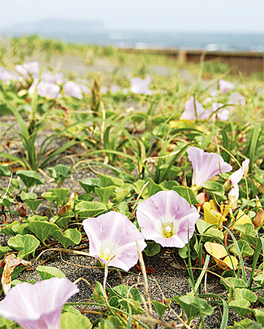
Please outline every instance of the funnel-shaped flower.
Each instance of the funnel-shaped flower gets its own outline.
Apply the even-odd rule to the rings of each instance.
[[[73,97],[75,97],[79,99],[81,99],[83,98],[82,91],[81,87],[76,83],[72,81],[68,81],[64,83],[63,88],[64,91],[66,95]]]
[[[224,105],[223,104],[215,102],[212,105],[211,109],[211,113],[214,113],[215,111],[215,118],[220,121],[227,121],[229,117],[229,109],[225,108],[220,108]]]
[[[42,81],[38,83],[37,87],[37,91],[38,95],[43,96],[41,97],[45,97],[48,99],[54,99],[58,97],[60,92],[60,87],[54,83],[48,82],[42,82]]]
[[[176,247],[181,248],[185,246],[194,233],[195,228],[195,224],[199,216],[196,208],[190,204],[175,191],[171,190],[172,191],[162,191],[157,193],[139,204],[137,208],[137,217],[138,223],[146,240],[153,240],[165,247]]]
[[[58,279],[60,278],[50,278],[52,279],[42,281],[34,284],[34,285],[27,283],[21,283],[12,288],[4,299],[0,303],[0,315],[7,319],[15,321],[25,329],[60,329],[61,313],[63,306],[70,297],[79,291],[76,285],[66,278]]]
[[[21,65],[16,65],[15,68],[23,78],[28,79],[31,77],[29,76],[37,77],[39,74],[39,63],[36,61],[33,62],[25,63]]]
[[[191,96],[191,97],[185,104],[185,109],[180,118],[180,120],[194,120],[198,119],[199,120],[203,120],[208,119],[211,114],[211,111],[209,111],[205,110],[203,106],[196,100],[195,101],[193,96]]]
[[[231,183],[232,188],[229,193],[229,198],[233,199],[234,200],[238,200],[239,196],[239,189],[238,184],[247,170],[248,167],[250,162],[250,158],[249,160],[248,158],[244,160],[240,169],[231,174],[229,178],[230,185]]]
[[[150,76],[148,76],[144,79],[142,79],[138,77],[132,78],[130,81],[131,88],[130,88],[132,93],[139,94],[151,95],[153,92],[149,89],[148,85],[151,83],[151,79]]]
[[[228,81],[221,79],[218,81],[219,85],[219,89],[220,93],[226,93],[231,90],[235,88],[235,85]]]
[[[108,213],[101,215],[96,218],[89,218],[84,220],[83,223],[84,229],[89,239],[89,254],[99,259],[101,263],[120,268],[127,271],[138,262],[138,252],[136,242],[137,239],[141,252],[146,246],[142,233],[134,226],[125,215],[112,211],[108,212]]]
[[[193,169],[192,186],[196,186],[198,188],[202,186],[206,182],[215,176],[219,174],[228,172],[232,170],[232,166],[225,162],[219,154],[206,152],[201,149],[194,147],[189,147],[187,151],[189,156],[188,158],[191,162]]]
[[[242,104],[240,105],[245,106],[245,99],[240,93],[236,92],[234,92],[230,97],[229,102],[228,100],[228,104],[235,104],[237,105]]]

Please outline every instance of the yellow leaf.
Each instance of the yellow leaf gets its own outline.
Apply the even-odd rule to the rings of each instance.
[[[232,225],[231,229],[235,228],[236,225],[243,225],[249,223],[253,224],[252,223],[251,219],[240,209],[237,214],[235,223]]]
[[[216,262],[219,268],[223,269],[221,270],[225,270],[232,269],[230,270],[237,269],[238,265],[238,263],[237,259],[233,256],[227,256],[222,260],[215,259]],[[231,261],[232,258],[232,263]]]
[[[219,212],[217,211],[215,205],[212,208],[212,203],[208,202],[205,202],[203,206],[204,214],[204,218],[205,222],[209,223],[210,224],[220,224],[226,220],[224,216]]]
[[[223,245],[216,243],[206,242],[204,246],[206,250],[214,259],[218,267],[223,270],[231,269],[237,269],[238,263],[237,259],[233,256],[229,256],[226,250]]]
[[[215,258],[220,259],[224,257],[228,256],[228,254],[226,250],[223,245],[216,243],[206,242],[204,245],[205,248],[208,253]]]

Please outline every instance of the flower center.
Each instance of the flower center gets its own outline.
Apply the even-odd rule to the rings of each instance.
[[[110,250],[108,247],[104,249],[102,253],[99,254],[100,258],[105,259],[107,261],[109,260],[111,256],[110,254]]]
[[[162,234],[165,238],[169,238],[173,236],[174,235],[173,228],[173,223],[164,223],[163,226],[162,230]]]

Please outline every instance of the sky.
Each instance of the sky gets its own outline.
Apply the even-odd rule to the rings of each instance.
[[[112,30],[183,31],[212,32],[259,32],[264,33],[264,0],[135,0],[131,1],[123,0],[0,0],[0,29],[8,27],[19,23],[32,22],[50,18],[76,20],[101,21],[107,29]]]

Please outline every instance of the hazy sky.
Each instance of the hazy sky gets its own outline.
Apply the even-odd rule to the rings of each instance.
[[[0,28],[11,26],[18,23],[30,22],[48,18],[80,20],[93,20],[102,21],[107,29],[146,30],[200,31],[239,32],[264,32],[264,0],[129,0],[131,1],[123,0],[0,0]]]

